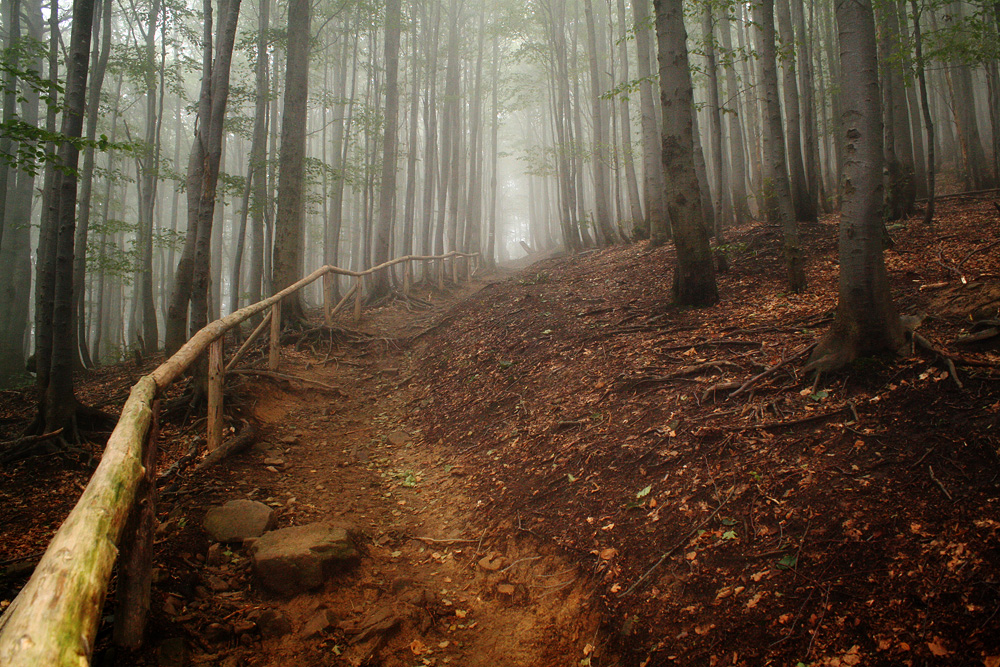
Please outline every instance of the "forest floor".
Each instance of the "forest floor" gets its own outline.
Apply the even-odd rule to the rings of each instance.
[[[925,229],[917,219],[889,226],[896,245],[886,255],[894,299],[902,313],[927,315],[917,331],[937,350],[856,362],[842,372],[815,378],[801,374],[806,351],[828,327],[836,301],[836,225],[832,218],[804,227],[809,288],[803,295],[786,294],[777,229],[757,223],[729,232],[730,272],[720,275],[720,304],[707,309],[679,309],[669,303],[673,250],[637,244],[542,260],[519,272],[488,276],[443,295],[424,290],[436,308],[412,314],[399,303],[368,311],[360,328],[347,324],[331,338],[293,339],[283,348],[281,370],[328,386],[239,374],[227,397],[231,422],[254,421],[260,430],[253,450],[200,473],[183,472],[162,494],[149,650],[136,657],[97,650],[101,664],[168,664],[181,638],[191,664],[250,665],[830,665],[1000,665],[1000,351],[1000,311],[1000,219],[991,199],[941,199],[936,230]],[[326,519],[352,528],[362,556],[324,588],[288,601],[267,595],[251,580],[244,549],[213,550],[200,523],[208,506],[234,498],[256,498],[278,509],[282,527]],[[90,468],[47,457],[1,470],[0,606],[10,599],[85,483]],[[79,395],[110,410],[143,370],[126,364],[87,376]],[[181,414],[163,424],[164,467],[185,453],[202,426]],[[0,394],[0,425],[11,438],[30,410],[31,391]],[[392,633],[355,642],[345,629],[379,613],[399,619]],[[275,637],[262,626],[267,610],[279,610],[291,623],[291,633]],[[108,644],[110,616],[100,632],[101,647]]]

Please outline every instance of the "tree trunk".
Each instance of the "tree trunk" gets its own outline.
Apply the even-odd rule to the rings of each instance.
[[[702,11],[702,25],[704,40],[704,49],[708,79],[708,111],[710,123],[710,140],[714,179],[715,183],[713,208],[714,214],[714,235],[718,244],[724,243],[723,228],[734,223],[734,214],[731,202],[730,180],[723,151],[723,136],[719,90],[718,71],[715,49],[714,20],[711,5],[706,3]]]
[[[262,293],[263,267],[266,250],[264,246],[264,234],[266,222],[267,198],[267,159],[266,150],[268,126],[267,107],[270,88],[267,50],[269,25],[270,0],[260,0],[259,6],[255,76],[257,95],[255,102],[254,124],[250,155],[251,208],[252,220],[250,237],[251,243],[250,264],[248,274],[247,295],[248,303],[256,303],[261,299]]]
[[[812,36],[806,29],[805,14],[802,0],[789,0],[790,9],[796,35],[796,59],[800,97],[800,115],[802,132],[803,154],[806,189],[809,198],[804,211],[813,213],[810,220],[815,220],[819,211],[818,204],[822,181],[819,167],[816,110],[812,56]]]
[[[796,56],[789,2],[801,2],[801,0],[777,0],[775,10],[780,38],[782,55],[781,59],[787,132],[785,133],[789,178],[795,219],[801,221],[814,221],[818,218],[813,197],[809,191],[803,159],[802,144],[802,126],[800,110],[798,84],[796,72]]]
[[[765,210],[770,221],[780,223],[782,230],[787,274],[790,291],[799,292],[805,289],[806,284],[803,266],[803,258],[791,195],[785,160],[781,111],[778,94],[773,6],[774,0],[762,0],[754,8],[755,21],[758,28],[761,68],[761,85],[764,98],[764,192]]]
[[[646,203],[646,215],[639,236],[648,236],[654,246],[665,245],[669,236],[669,225],[665,200],[666,186],[661,155],[662,144],[657,123],[652,80],[653,74],[650,39],[651,21],[649,10],[649,0],[632,0],[635,30],[640,99],[643,155],[644,198]]]
[[[400,0],[386,0],[384,55],[386,73],[385,84],[385,104],[381,178],[379,193],[379,210],[374,250],[374,264],[380,264],[389,260],[390,242],[393,231],[397,169],[397,148],[399,96],[398,71],[401,13]],[[379,299],[388,294],[391,288],[389,271],[379,271],[373,277],[372,300]]]
[[[919,94],[927,139],[927,202],[924,217],[924,224],[929,226],[933,222],[935,203],[935,181],[936,175],[935,152],[935,131],[928,96],[920,23],[921,13],[917,0],[910,0],[913,18],[914,28],[913,32],[916,70],[919,86]]]
[[[608,197],[609,186],[607,161],[605,153],[608,142],[605,106],[602,96],[605,91],[597,61],[604,56],[598,50],[598,41],[596,37],[596,27],[592,0],[584,0],[584,8],[587,26],[589,68],[590,72],[593,128],[592,149],[592,158],[594,179],[595,221],[595,231],[599,245],[607,245],[615,243],[617,235],[612,225]]]
[[[734,57],[726,57],[725,68],[727,95],[733,108],[727,108],[731,172],[730,183],[735,224],[742,225],[751,219],[746,181],[745,139],[742,129],[740,107],[741,92],[737,79]],[[732,43],[730,21],[733,17],[728,17],[720,30],[722,49],[728,54],[732,54]]]
[[[275,224],[274,271],[274,292],[280,291],[301,279],[304,237],[304,171],[308,92],[310,21],[311,8],[309,0],[289,0],[287,57],[279,165],[279,178]],[[283,300],[281,314],[284,322],[298,322],[304,319],[301,297],[297,294]]]
[[[67,140],[60,147],[57,160],[64,171],[58,181],[53,215],[48,222],[54,228],[43,237],[50,246],[43,251],[50,258],[51,290],[39,291],[38,309],[46,314],[36,317],[39,324],[51,328],[44,336],[38,327],[36,363],[47,362],[47,373],[43,373],[39,364],[38,382],[41,420],[35,424],[40,434],[65,428],[65,440],[77,441],[78,437],[76,415],[79,407],[74,392],[73,373],[76,356],[76,333],[73,316],[74,306],[73,262],[76,220],[78,144]],[[67,138],[82,138],[94,5],[94,0],[75,0],[73,7],[71,38],[66,60],[67,66],[61,133]],[[40,345],[48,342],[48,350],[43,355]]]
[[[887,4],[875,10],[879,26],[878,44],[881,73],[884,127],[884,148],[888,179],[886,197],[886,211],[889,220],[904,218],[912,213],[915,199],[914,163],[902,67],[898,15],[894,4]]]
[[[695,139],[693,128],[693,95],[686,42],[687,36],[683,20],[683,0],[654,0],[661,95],[663,108],[662,149],[664,172],[672,175],[667,184],[667,203],[677,255],[673,287],[676,303],[687,306],[708,306],[718,301],[714,264],[709,244],[709,231],[702,215],[700,189],[694,163]]]
[[[842,186],[842,210],[839,228],[839,301],[834,323],[830,331],[818,344],[807,367],[823,371],[841,367],[859,356],[897,350],[903,342],[899,318],[891,299],[883,254],[882,230],[883,180],[882,112],[878,80],[876,40],[871,0],[836,0],[836,13],[839,30],[842,73],[841,88],[852,92],[844,98],[843,134],[845,159]]]

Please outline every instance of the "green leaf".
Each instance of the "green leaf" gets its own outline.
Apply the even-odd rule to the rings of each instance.
[[[573,482],[577,481],[577,478],[573,475],[568,473],[567,475],[568,481],[572,483]]]
[[[648,485],[636,493],[636,498],[639,499],[643,498],[648,495],[651,491],[651,485]]]
[[[732,530],[724,532],[721,539],[728,540],[732,540],[737,538],[737,533]]]
[[[787,554],[778,561],[777,566],[781,569],[792,569],[796,567],[797,563],[797,557],[791,554]]]
[[[498,362],[498,364],[501,369],[507,369],[513,366],[514,362],[510,361],[502,360]]]
[[[826,390],[822,390],[811,394],[810,393],[810,398],[815,401],[820,401],[825,398],[829,396],[829,392]]]
[[[544,335],[552,334],[553,332],[553,330],[551,329],[547,329],[540,332]]]
[[[737,525],[737,521],[731,518],[726,518],[722,519],[722,524],[726,526],[732,526]]]

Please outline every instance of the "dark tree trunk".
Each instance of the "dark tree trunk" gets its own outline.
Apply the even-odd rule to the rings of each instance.
[[[693,94],[686,41],[687,36],[683,20],[683,0],[654,0],[661,95],[663,108],[662,155],[665,173],[670,174],[667,185],[667,203],[677,254],[677,266],[674,277],[674,296],[678,304],[689,306],[707,306],[718,302],[714,263],[709,243],[709,231],[702,214],[700,188],[694,162],[695,140],[693,129]]]

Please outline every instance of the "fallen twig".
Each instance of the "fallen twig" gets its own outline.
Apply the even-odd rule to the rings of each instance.
[[[778,363],[766,369],[748,380],[741,386],[729,395],[730,399],[746,392],[761,380],[773,374],[777,371],[809,353],[817,344],[817,342],[813,342],[800,349]]]
[[[952,496],[947,489],[943,484],[934,474],[932,467],[928,464],[928,472],[930,477],[932,481],[934,481],[950,502],[954,500]]]
[[[913,342],[922,348],[933,353],[944,362],[948,369],[951,377],[958,387],[960,389],[964,388],[963,384],[958,376],[954,361],[952,357],[943,351],[936,348],[925,338],[913,331],[912,338]]]
[[[223,460],[244,450],[255,440],[257,433],[256,428],[250,424],[246,424],[244,428],[238,433],[211,452],[200,462],[195,467],[195,471],[201,471]]]
[[[618,597],[623,597],[630,594],[635,590],[665,561],[678,550],[684,546],[697,531],[710,522],[726,504],[730,499],[735,491],[735,489],[730,491],[725,500],[707,517],[688,532],[677,544],[667,551],[663,553],[655,563],[641,575],[639,579],[623,592],[618,595]]]
[[[10,441],[0,442],[0,447],[12,447],[40,442],[60,436],[65,429],[61,428],[51,432],[43,434],[21,437]]]

